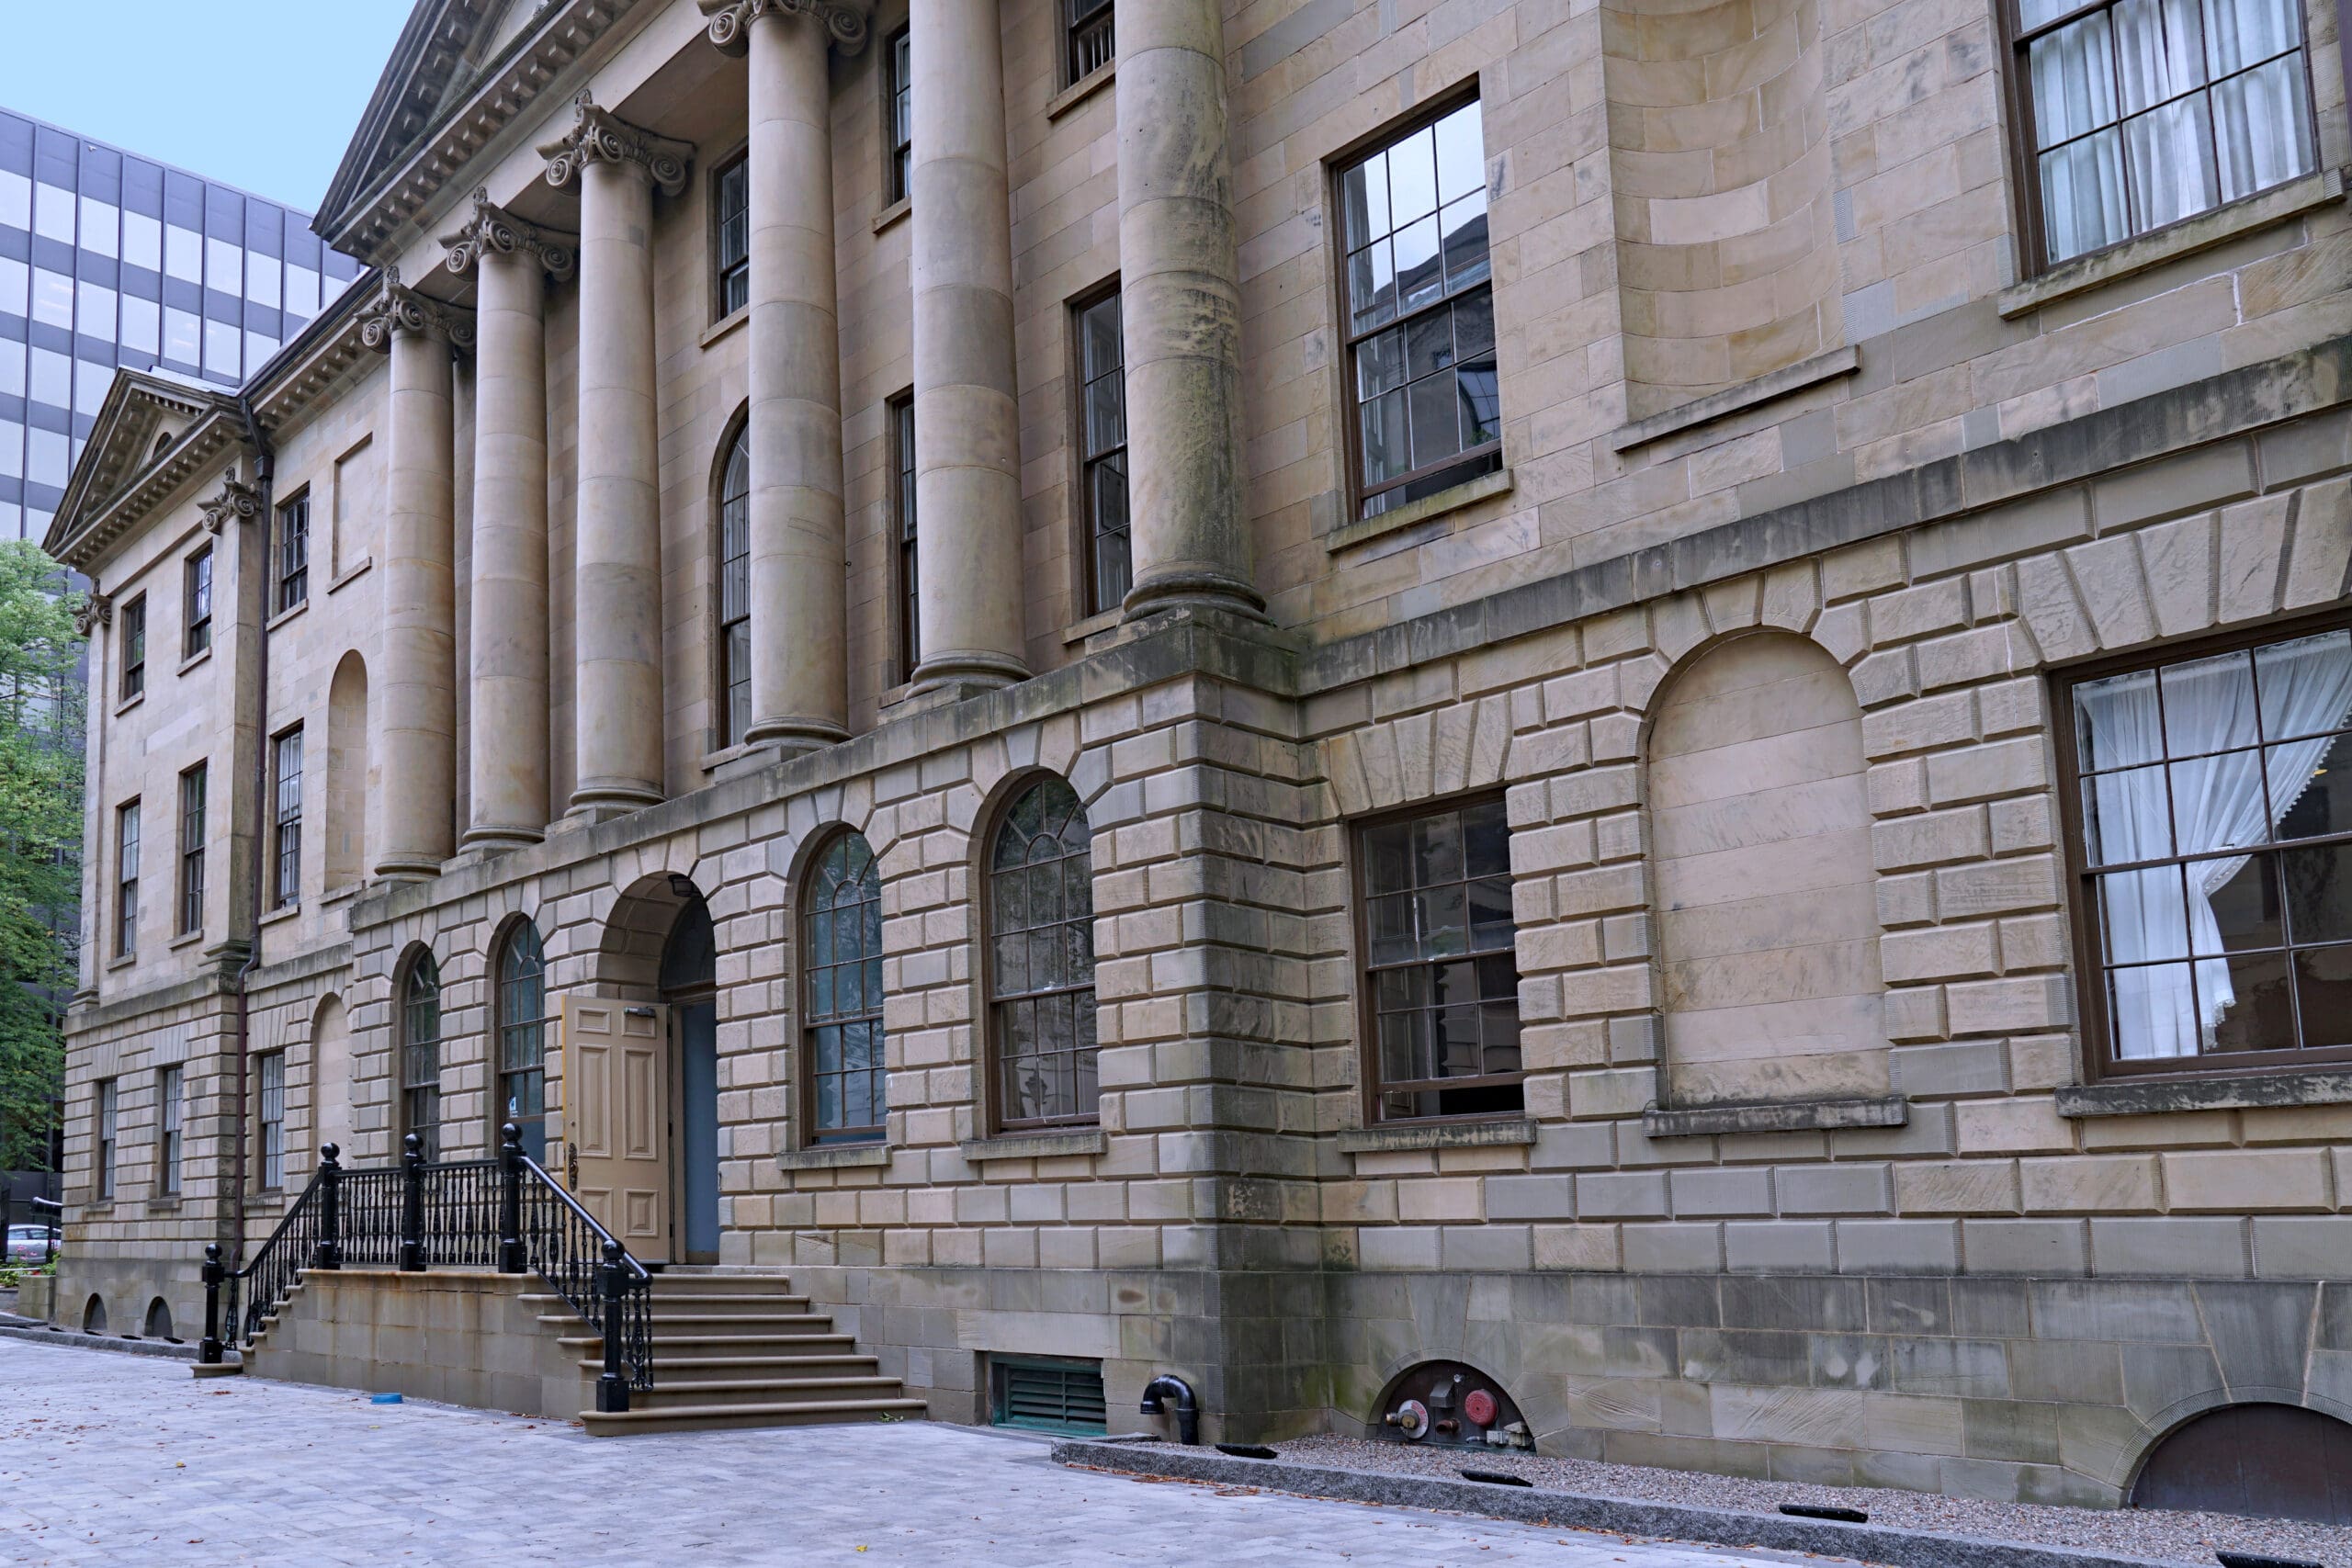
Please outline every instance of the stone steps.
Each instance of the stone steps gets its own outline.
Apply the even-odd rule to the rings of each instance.
[[[582,1413],[582,1419],[591,1436],[616,1436],[646,1433],[853,1423],[891,1418],[914,1419],[928,1414],[923,1400],[903,1398],[890,1399],[784,1401],[763,1404],[685,1405],[668,1408],[636,1408],[621,1414]]]

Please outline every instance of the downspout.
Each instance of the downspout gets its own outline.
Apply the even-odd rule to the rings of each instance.
[[[251,1115],[249,1111],[250,1036],[249,978],[263,958],[260,927],[266,903],[264,889],[271,795],[270,750],[266,735],[270,652],[268,589],[273,522],[274,450],[262,431],[249,394],[241,394],[237,402],[248,443],[254,454],[258,538],[255,563],[260,575],[261,602],[256,627],[256,744],[253,827],[249,870],[250,895],[248,953],[234,977],[233,1044],[236,1087],[233,1167],[232,1267],[243,1266],[247,1238],[246,1196]]]

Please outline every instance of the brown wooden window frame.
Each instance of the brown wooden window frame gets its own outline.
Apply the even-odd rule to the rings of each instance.
[[[912,101],[910,25],[903,22],[885,39],[881,53],[884,121],[882,143],[886,152],[883,185],[886,208],[911,199]]]
[[[1072,442],[1078,498],[1074,510],[1079,535],[1081,618],[1118,611],[1134,582],[1132,492],[1129,484],[1124,315],[1120,281],[1114,277],[1072,299],[1069,306]],[[1090,355],[1087,324],[1092,314],[1107,306],[1117,340],[1116,363],[1098,367]],[[1089,413],[1091,392],[1107,383],[1116,402],[1116,432],[1100,442]],[[1108,527],[1097,497],[1098,477],[1115,478],[1122,512],[1115,526]],[[1125,558],[1116,573],[1121,582],[1105,581],[1104,544],[1114,537]]]
[[[286,1090],[287,1053],[283,1049],[256,1055],[253,1059],[257,1134],[255,1142],[259,1184],[262,1190],[279,1190],[286,1185]]]
[[[184,570],[184,658],[192,659],[210,649],[215,556],[213,547],[207,543],[187,558]]]
[[[147,596],[142,592],[128,602],[123,607],[120,623],[120,645],[122,652],[122,667],[119,684],[120,700],[127,702],[143,695],[145,689],[145,671],[148,635]]]
[[[159,1197],[177,1197],[182,1190],[185,1110],[185,1073],[182,1065],[169,1065],[159,1069],[157,1077],[157,1158],[156,1189]]]
[[[1113,64],[1116,58],[1115,29],[1115,0],[1058,0],[1062,20],[1064,86],[1071,86]]]
[[[208,807],[209,762],[198,762],[178,775],[177,919],[175,934],[186,935],[201,930],[206,889],[206,814]]]
[[[886,1135],[888,1109],[887,1034],[881,983],[883,954],[880,940],[880,874],[872,847],[862,833],[843,828],[829,835],[808,861],[800,889],[799,952],[801,1021],[802,1143],[806,1148],[876,1142]],[[867,1077],[867,1106],[875,1114],[870,1122],[847,1121],[845,1096],[835,1100],[842,1113],[829,1124],[823,1113],[826,1080],[836,1080],[845,1091],[851,1077]],[[845,1034],[829,1065],[821,1037],[827,1030],[867,1030],[870,1066],[848,1066]],[[854,896],[820,901],[820,889],[838,855],[843,857],[842,889],[853,879],[858,886]],[[860,922],[853,953],[842,958],[838,917],[853,911]],[[857,999],[844,1004],[841,983],[849,971],[856,972]],[[836,937],[830,953],[820,937],[826,933]],[[867,878],[872,882],[872,898],[862,897]],[[865,910],[870,904],[874,911],[869,931]],[[863,870],[854,869],[854,860],[863,855]]]
[[[130,958],[136,955],[140,901],[141,857],[142,831],[140,799],[136,797],[117,807],[114,954],[117,958]]]
[[[274,587],[274,613],[282,615],[307,602],[310,557],[311,495],[307,488],[277,507],[278,527],[277,548],[272,554]]]
[[[493,993],[492,1135],[495,1138],[505,1122],[514,1122],[522,1131],[524,1151],[536,1160],[545,1159],[548,1114],[546,1093],[548,1013],[548,977],[543,942],[534,921],[525,916],[514,920],[502,935],[496,946],[492,975]],[[516,1108],[517,1090],[525,1097],[521,1110]]]
[[[750,269],[749,224],[748,150],[741,151],[713,166],[709,186],[711,208],[710,232],[711,281],[714,321],[721,321],[748,307]],[[729,209],[729,191],[741,191],[741,209]],[[741,247],[739,252],[731,225],[740,231]]]
[[[2105,949],[2094,880],[2125,871],[2229,858],[2230,850],[2170,854],[2150,860],[2092,864],[2086,831],[2082,760],[2075,719],[2075,688],[2111,676],[2161,669],[2218,655],[2293,642],[2300,638],[2352,628],[2352,612],[2339,612],[2192,639],[2084,663],[2052,673],[2051,695],[2067,907],[2074,931],[2075,982],[2086,1081],[2285,1075],[2326,1068],[2352,1060],[2352,1044],[2313,1047],[2294,1043],[2244,1051],[2128,1059],[2116,1055]],[[2287,989],[2293,1007],[2295,953],[2339,947],[2352,953],[2352,942],[2297,943],[2282,894],[2278,950],[2287,960]],[[2352,830],[2279,841],[2267,835],[2249,855],[2281,856],[2291,850],[2352,844]],[[2180,959],[2191,968],[2249,950],[2225,948]],[[2176,759],[2167,750],[2161,760],[2166,767],[2205,753]],[[2257,731],[2255,747],[2279,746]]]
[[[304,755],[304,726],[297,724],[273,736],[270,742],[271,819],[271,908],[281,908],[298,906],[300,900]]]
[[[751,482],[748,418],[732,434],[720,466],[714,497],[713,654],[713,732],[719,750],[741,744],[752,719],[749,510]],[[740,467],[741,489],[734,489]]]
[[[1092,940],[1093,906],[1091,818],[1068,780],[1042,772],[1024,778],[1004,796],[982,839],[978,871],[981,984],[987,1032],[988,1100],[995,1130],[1001,1132],[1044,1131],[1100,1125],[1100,1083],[1097,1072],[1091,1097],[1077,1090],[1078,1068],[1093,1065],[1099,1057],[1100,1042]],[[1082,882],[1088,898],[1084,912],[1009,929],[1001,918],[998,877],[1013,867],[999,868],[1000,850],[1019,809],[1035,793],[1057,785],[1070,795],[1089,842]],[[1037,987],[1025,984],[1028,958],[1035,950],[1035,940],[1023,943],[1024,985],[1009,988],[999,942],[1014,935],[1034,939],[1042,931],[1073,928],[1083,933],[1087,956],[1086,983]],[[1072,1057],[1072,1092],[1069,1110],[1041,1116],[1017,1116],[1007,1113],[1014,1101],[1006,1082],[1014,1062],[1063,1054]],[[1012,1009],[1061,997],[1072,998],[1072,1032],[1070,1048],[1015,1053],[1007,1049],[1013,1036]],[[1053,858],[1058,866],[1081,857],[1076,852]],[[1033,858],[1020,863],[1020,870],[1033,870],[1042,863]]]
[[[93,1127],[93,1191],[96,1201],[109,1201],[116,1196],[119,1174],[119,1078],[110,1077],[96,1080],[94,1086]]]
[[[441,982],[436,961],[429,949],[419,948],[412,956],[402,975],[398,995],[400,1122],[401,1135],[416,1134],[426,1160],[440,1158],[440,1073],[445,1035]]]
[[[910,389],[886,400],[886,423],[891,454],[889,500],[893,541],[891,552],[897,609],[896,643],[899,682],[911,682],[921,660],[919,583],[919,522],[916,458],[916,417],[913,391]]]
[[[1518,981],[1515,919],[1510,938],[1498,945],[1471,946],[1467,886],[1499,876],[1509,885],[1508,845],[1511,829],[1503,816],[1504,854],[1501,870],[1471,876],[1466,859],[1460,877],[1385,889],[1373,886],[1368,840],[1374,833],[1442,816],[1488,810],[1505,813],[1505,796],[1498,791],[1480,792],[1419,803],[1350,821],[1348,837],[1356,948],[1355,969],[1365,1125],[1525,1118],[1525,1070],[1421,1079],[1386,1080],[1382,1056],[1382,976],[1433,968],[1447,963],[1508,962],[1510,978],[1501,994],[1460,1005],[1487,1008],[1509,997],[1517,1031]],[[1374,901],[1377,898],[1406,897],[1459,884],[1464,888],[1464,948],[1459,954],[1420,954],[1391,961],[1380,961],[1374,943]],[[1484,1105],[1467,1109],[1398,1113],[1390,1110],[1388,1096],[1467,1094],[1476,1098],[1504,1089],[1518,1090],[1518,1103]],[[1436,1011],[1432,1005],[1388,1011]]]
[[[2122,238],[2054,260],[2049,256],[2041,170],[2043,149],[2039,147],[2030,51],[2035,42],[2098,12],[2113,10],[2121,0],[2085,0],[2054,17],[2029,28],[2023,23],[2021,0],[1996,0],[1995,9],[2002,47],[2002,88],[2009,109],[2011,181],[2019,234],[2020,272],[2029,278],[2169,231],[2257,197],[2320,170],[2319,123],[2312,78],[2309,18],[2301,3],[2294,6],[2298,30],[2295,45],[2218,79],[2211,79],[2131,116],[2122,113],[2120,85],[2117,96],[2118,118],[2069,141],[2085,141],[2177,101],[2211,94],[2219,82],[2236,79],[2288,55],[2300,52],[2310,164],[2303,174],[2231,197],[2166,223],[2128,232]],[[2128,227],[2131,182],[2128,160],[2120,163]],[[2110,60],[2120,62],[2120,51],[2110,49]],[[2207,125],[2209,141],[2214,135],[2209,116]]]

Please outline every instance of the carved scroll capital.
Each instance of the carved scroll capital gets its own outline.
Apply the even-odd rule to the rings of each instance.
[[[575,126],[567,135],[537,149],[548,162],[547,175],[549,185],[560,187],[569,184],[591,163],[634,164],[642,167],[663,194],[675,195],[684,185],[694,149],[690,143],[663,138],[623,120],[594,104],[585,90],[575,100]]]
[[[866,9],[850,0],[698,0],[699,7],[708,18],[707,31],[712,43],[724,52],[737,56],[748,51],[751,25],[763,16],[806,17],[825,28],[834,45],[845,55],[854,55],[865,47],[870,32]]]
[[[476,188],[469,215],[456,231],[440,237],[448,253],[445,265],[450,273],[462,275],[473,269],[486,252],[535,256],[545,271],[560,282],[571,276],[577,265],[576,236],[548,231],[518,218],[489,200],[486,188]]]
[[[97,626],[111,624],[113,601],[111,596],[93,589],[83,602],[74,612],[74,621],[77,635],[86,638],[92,636]]]
[[[204,525],[208,533],[218,536],[230,520],[250,521],[258,516],[260,509],[260,494],[257,487],[240,481],[232,472],[224,478],[221,492],[200,502]]]
[[[401,283],[397,268],[388,268],[377,296],[360,319],[360,339],[368,348],[387,353],[395,335],[402,333],[437,335],[460,347],[471,347],[475,333],[469,314],[419,294]]]

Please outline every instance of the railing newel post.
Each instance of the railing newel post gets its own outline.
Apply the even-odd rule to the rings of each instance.
[[[603,1414],[627,1413],[629,1408],[629,1386],[622,1372],[626,1316],[623,1296],[625,1282],[624,1249],[618,1240],[607,1239],[603,1243],[599,1284],[602,1295],[603,1370],[596,1385],[596,1409]]]
[[[340,1193],[343,1172],[339,1163],[339,1145],[331,1142],[322,1145],[319,1175],[321,1187],[320,1235],[310,1267],[323,1270],[339,1270],[343,1258]]]
[[[510,1122],[502,1125],[500,1157],[501,1193],[500,1225],[497,1268],[501,1273],[520,1274],[527,1269],[526,1254],[521,1233],[521,1200],[523,1160],[519,1126]]]
[[[205,1291],[205,1326],[199,1348],[198,1360],[204,1364],[220,1364],[223,1359],[223,1347],[220,1338],[220,1289],[226,1271],[219,1243],[211,1243],[206,1247],[201,1274]]]
[[[419,1135],[412,1132],[404,1137],[402,1158],[403,1186],[401,1221],[398,1267],[401,1271],[424,1271],[425,1268],[424,1182],[424,1160]]]

